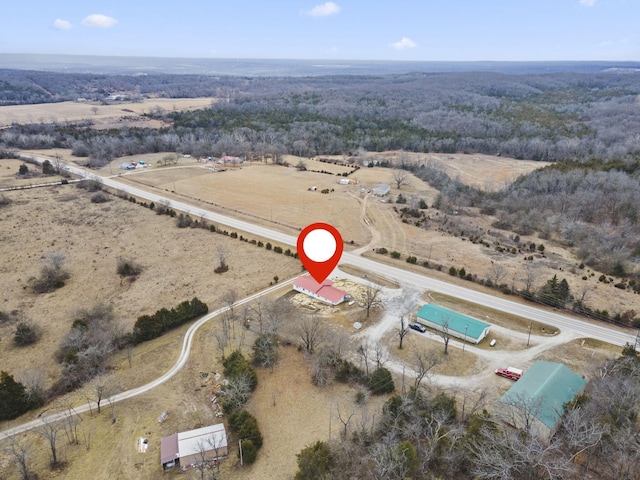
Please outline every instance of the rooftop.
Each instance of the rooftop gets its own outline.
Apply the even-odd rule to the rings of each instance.
[[[348,293],[342,290],[333,287],[333,282],[328,279],[324,280],[322,283],[318,283],[316,280],[309,276],[300,276],[294,282],[294,287],[299,287],[311,292],[330,301],[335,303],[343,300],[345,296],[348,296]]]
[[[227,440],[224,426],[221,422],[220,424],[213,425],[185,432],[178,433],[178,450],[181,457],[183,457],[197,453],[203,448],[208,451],[217,448],[227,447]]]
[[[442,325],[445,321],[448,322],[448,328],[461,334],[465,334],[471,338],[480,338],[484,330],[492,325],[445,308],[443,307],[431,304],[426,304],[417,312],[417,317]]]
[[[507,404],[531,409],[531,413],[546,426],[550,428],[554,427],[564,412],[564,404],[574,398],[582,389],[586,383],[585,379],[562,364],[548,361],[537,361],[533,366],[529,368],[519,380],[501,397],[500,401]]]

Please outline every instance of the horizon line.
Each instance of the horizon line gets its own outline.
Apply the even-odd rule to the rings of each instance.
[[[56,56],[79,57],[122,58],[138,59],[143,58],[185,60],[185,59],[196,60],[236,60],[259,61],[291,61],[346,62],[382,62],[405,63],[640,63],[640,60],[609,60],[601,59],[579,60],[545,60],[541,59],[533,60],[492,60],[488,59],[482,60],[412,60],[390,59],[365,59],[351,58],[347,59],[335,58],[300,58],[278,57],[214,57],[180,56],[139,55],[69,53],[0,52],[0,55],[23,56]]]

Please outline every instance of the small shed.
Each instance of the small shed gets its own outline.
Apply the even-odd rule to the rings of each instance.
[[[372,192],[374,196],[379,196],[381,197],[386,195],[389,194],[390,190],[391,189],[389,184],[378,184],[373,188]]]
[[[445,308],[443,307],[431,304],[426,304],[417,312],[417,322],[434,329],[442,332],[446,328],[451,336],[453,336],[477,344],[487,336],[491,325],[476,319]]]
[[[563,364],[546,361],[536,361],[510,389],[500,398],[500,402],[509,407],[508,423],[517,428],[521,428],[536,434],[541,438],[548,439],[555,433],[561,417],[564,412],[564,405],[574,399],[583,389],[586,384],[585,378],[575,373]]]

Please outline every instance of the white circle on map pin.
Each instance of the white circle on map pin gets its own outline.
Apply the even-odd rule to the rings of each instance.
[[[303,249],[306,256],[311,260],[315,262],[325,262],[332,258],[336,251],[336,241],[333,235],[329,231],[322,229],[315,229],[308,233],[304,239],[303,244]]]

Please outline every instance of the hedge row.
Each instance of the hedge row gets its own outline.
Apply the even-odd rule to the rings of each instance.
[[[208,306],[204,303],[195,297],[190,301],[184,301],[170,310],[163,308],[152,315],[145,315],[138,317],[133,329],[132,341],[135,345],[158,337],[168,331],[200,316],[205,315],[208,311]]]

